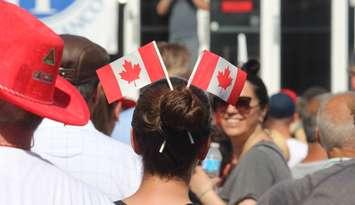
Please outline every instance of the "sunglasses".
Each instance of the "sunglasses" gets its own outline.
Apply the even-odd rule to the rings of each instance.
[[[251,105],[252,98],[247,96],[240,96],[238,99],[238,100],[235,105],[234,105],[239,112],[239,113],[244,114],[248,114],[251,110],[252,109],[260,105],[257,105],[259,104],[252,106]],[[226,110],[229,104],[226,102],[218,98],[215,98],[214,101],[214,106],[215,110],[219,110],[224,111]]]

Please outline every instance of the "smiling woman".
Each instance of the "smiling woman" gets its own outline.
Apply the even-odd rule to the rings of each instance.
[[[247,80],[241,94],[238,102],[234,105],[222,103],[217,99],[214,99],[213,105],[216,115],[216,121],[222,128],[226,134],[230,137],[234,147],[234,153],[239,162],[227,179],[221,191],[221,197],[226,200],[230,204],[243,204],[247,201],[253,205],[263,193],[274,184],[291,176],[286,162],[282,153],[275,144],[272,139],[263,129],[262,124],[267,111],[268,103],[268,96],[266,88],[263,82],[257,75],[259,69],[259,65],[257,61],[253,60],[245,64],[243,68],[248,74]]]

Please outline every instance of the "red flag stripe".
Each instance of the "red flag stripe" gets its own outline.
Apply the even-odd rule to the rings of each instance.
[[[138,49],[138,50],[148,74],[151,81],[152,82],[159,80],[162,78],[163,78],[164,74],[163,68],[161,64],[156,50],[154,44],[154,42],[152,42],[148,44]]]
[[[110,65],[108,64],[102,68],[97,70],[97,72],[100,82],[101,83],[105,93],[107,99],[109,103],[111,103],[121,98],[122,98],[122,93],[117,80]]]
[[[196,72],[193,77],[191,84],[196,85],[200,88],[204,90],[207,90],[213,75],[215,68],[217,65],[219,58],[220,57],[208,51],[204,51],[199,64],[197,68]]]
[[[247,74],[245,72],[240,69],[238,69],[236,81],[235,82],[233,88],[227,101],[234,106],[237,101],[244,86],[245,80],[246,82]]]

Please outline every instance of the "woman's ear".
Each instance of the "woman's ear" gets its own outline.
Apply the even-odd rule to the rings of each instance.
[[[265,108],[261,110],[261,115],[259,117],[259,122],[262,123],[264,122],[268,111],[268,107],[265,107]]]
[[[133,150],[134,150],[136,154],[140,155],[141,154],[139,146],[137,142],[136,141],[135,134],[133,129],[131,129],[131,144],[133,148]]]

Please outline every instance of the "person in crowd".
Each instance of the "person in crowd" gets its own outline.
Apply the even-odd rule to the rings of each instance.
[[[41,204],[54,205],[107,205],[112,204],[108,198],[99,192],[78,180],[73,178],[55,166],[31,151],[33,133],[41,122],[43,116],[69,125],[83,125],[89,120],[89,113],[86,103],[77,90],[68,82],[62,78],[58,77],[58,71],[62,55],[63,45],[62,39],[41,22],[26,11],[6,1],[0,1],[0,26],[2,31],[0,41],[0,124],[0,204],[13,205],[37,205]],[[45,136],[50,139],[53,133]]]
[[[227,104],[215,98],[213,103],[217,122],[223,130],[231,139],[233,145],[234,153],[238,160],[237,166],[232,170],[220,192],[220,196],[230,204],[255,204],[259,197],[268,189],[275,184],[283,180],[291,177],[287,163],[282,153],[262,126],[267,110],[269,100],[266,88],[263,82],[257,75],[259,67],[254,63],[258,61],[252,60],[241,67],[248,72],[247,80],[236,105]]]
[[[144,170],[143,181],[137,192],[133,195],[116,204],[139,205],[160,205],[172,204],[170,205],[192,204],[188,195],[190,178],[193,170],[200,160],[204,159],[207,152],[210,132],[211,114],[208,99],[205,93],[201,90],[193,86],[186,88],[187,81],[173,76],[171,80],[174,90],[170,90],[166,79],[161,80],[142,88],[134,113],[132,123],[133,131],[132,138],[135,152],[142,156]]]
[[[162,58],[162,59],[168,71],[170,76],[176,76],[180,77],[187,78],[189,77],[191,68],[190,67],[192,63],[191,61],[191,57],[189,56],[189,52],[185,46],[175,43],[158,42],[158,48],[161,54]]]
[[[288,96],[292,99],[292,101],[295,105],[296,110],[295,108],[294,120],[292,124],[290,126],[291,136],[296,139],[302,142],[307,143],[306,137],[302,124],[299,113],[299,103],[300,99],[295,91],[289,88],[282,88],[280,91],[280,93],[286,94]]]
[[[104,93],[104,91],[101,85],[102,84],[99,84],[97,90],[97,102],[92,115],[92,122],[97,130],[103,133],[108,136],[111,136],[114,128],[115,128],[116,122],[118,122],[121,117],[121,113],[135,106],[135,101],[130,99],[126,97],[123,98],[110,104],[108,102]],[[126,120],[125,116],[122,120]],[[127,142],[126,144],[131,144]]]
[[[281,93],[276,93],[270,97],[269,107],[267,119],[265,123],[265,127],[270,130],[272,136],[278,135],[286,141],[288,150],[289,157],[288,162],[289,167],[292,167],[301,162],[306,156],[308,152],[308,145],[296,139],[291,137],[291,133],[290,126],[294,122],[295,116],[295,105],[292,99],[288,95]]]
[[[64,124],[47,119],[44,119],[34,135],[34,145],[32,150],[62,169],[66,171],[71,175],[98,189],[108,196],[112,201],[116,201],[132,194],[136,191],[141,180],[141,167],[140,160],[131,147],[110,138],[97,130],[94,126],[91,120],[83,127],[73,126],[68,126]],[[83,37],[67,34],[60,37],[64,40],[64,46],[63,57],[61,63],[60,75],[75,85],[88,104],[91,115],[95,109],[98,98],[98,78],[95,71],[102,66],[109,63],[109,57],[106,51],[100,46]]]
[[[96,129],[101,132],[108,136],[110,136],[114,128],[115,121],[116,122],[119,118],[119,114],[121,110],[122,104],[119,100],[110,104],[108,103],[103,90],[102,86],[101,85],[96,89],[98,89],[97,98],[97,105],[96,105],[92,115],[92,122]]]
[[[236,105],[229,105],[225,103],[217,98],[213,98],[212,106],[215,112],[216,122],[223,130],[232,141],[234,152],[234,156],[238,159],[238,163],[234,168],[221,189],[219,194],[214,190],[215,184],[202,169],[200,166],[196,168],[190,184],[190,188],[196,195],[203,205],[225,205],[224,199],[229,204],[255,204],[263,193],[275,184],[283,180],[291,177],[290,172],[283,154],[276,144],[273,142],[273,138],[269,136],[267,131],[263,130],[262,125],[267,111],[268,101],[268,97],[266,88],[263,82],[256,74],[259,68],[259,63],[255,60],[251,60],[242,66],[248,73],[247,81]]]
[[[327,155],[324,149],[320,144],[317,139],[316,135],[317,125],[317,113],[319,109],[321,102],[325,100],[327,96],[327,90],[323,88],[319,87],[311,87],[305,91],[300,100],[300,115],[304,129],[305,131],[309,149],[306,157],[303,162],[297,165],[291,169],[294,178],[301,178],[306,175],[314,172],[322,168],[323,164],[327,163]]]
[[[162,16],[169,13],[169,42],[173,43],[177,43],[186,46],[191,56],[191,62],[195,62],[197,60],[199,49],[199,41],[197,31],[197,9],[209,10],[209,5],[208,1],[204,0],[159,0],[156,9],[157,13]]]
[[[132,131],[131,123],[136,102],[138,98],[139,92],[139,90],[135,91],[137,92],[132,92],[131,91],[130,96],[125,96],[120,100],[121,102],[121,111],[119,115],[119,119],[116,120],[111,134],[110,135],[112,138],[130,146],[131,146],[131,129]],[[104,103],[107,103],[107,99],[106,102]]]
[[[330,158],[338,158],[336,161],[330,160],[325,168],[312,174],[296,180],[285,181],[275,186],[266,192],[260,199],[258,204],[264,205],[271,204],[281,204],[285,205],[292,204],[310,204],[314,205],[341,204],[347,205],[354,204],[355,196],[353,193],[355,188],[355,117],[355,92],[347,92],[334,95],[330,97],[321,105],[319,109],[317,122],[319,131],[317,132],[320,138],[321,143]]]

